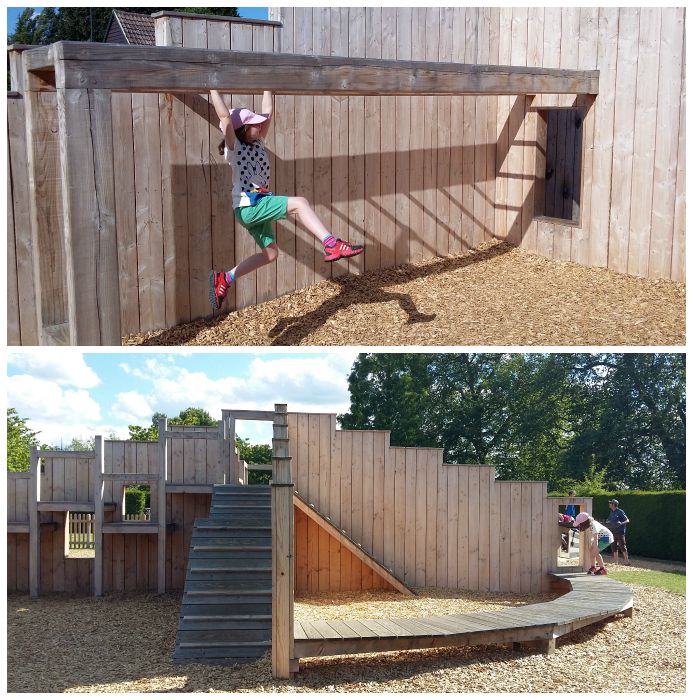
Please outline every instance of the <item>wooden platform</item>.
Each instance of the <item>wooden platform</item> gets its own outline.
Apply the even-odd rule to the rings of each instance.
[[[620,583],[603,576],[592,576],[582,573],[552,573],[553,587],[569,591],[553,601],[498,611],[416,618],[404,618],[369,620],[337,620],[304,622],[294,621],[294,644],[296,661],[302,657],[347,654],[453,646],[469,646],[485,644],[527,643],[548,653],[555,648],[555,640],[560,636],[620,613],[632,614],[633,599],[630,590]]]

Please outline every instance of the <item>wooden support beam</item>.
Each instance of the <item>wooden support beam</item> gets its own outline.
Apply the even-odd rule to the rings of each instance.
[[[228,411],[229,416],[236,420],[254,420],[271,422],[275,420],[275,414],[271,411],[247,410],[240,409],[238,410],[234,410]]]
[[[30,447],[30,469],[31,477],[29,493],[29,589],[31,598],[38,597],[39,593],[40,559],[40,540],[39,513],[37,505],[40,500],[41,490],[40,460],[38,456],[38,449],[34,446]]]
[[[103,596],[103,536],[104,514],[104,482],[103,478],[105,466],[104,436],[95,436],[95,451],[96,457],[93,468],[94,508],[94,540],[95,544],[94,573],[94,596]]]
[[[56,87],[71,89],[104,89],[134,92],[205,92],[212,89],[238,93],[252,93],[267,89],[286,95],[373,95],[377,96],[448,95],[598,94],[598,71],[575,71],[514,66],[497,66],[373,59],[365,58],[258,53],[172,47],[152,47],[76,42],[59,42],[51,46],[56,69]],[[47,60],[37,55],[36,63]]]
[[[120,314],[120,295],[116,238],[111,105],[110,90],[88,90],[58,89],[57,94],[61,156],[62,211],[66,270],[68,317],[73,344],[88,345],[121,345]]]
[[[167,419],[162,417],[159,421],[159,478],[157,496],[158,541],[157,552],[157,582],[158,594],[166,593],[166,537],[167,507],[166,486],[168,467],[168,455],[166,434],[167,430]]]
[[[272,509],[272,675],[277,678],[289,678],[291,674],[291,661],[294,657],[294,556],[293,485],[291,475],[291,459],[289,451],[288,425],[285,404],[275,404],[276,412],[273,429],[273,454]]]

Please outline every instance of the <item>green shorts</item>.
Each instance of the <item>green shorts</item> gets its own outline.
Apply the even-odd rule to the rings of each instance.
[[[260,248],[264,249],[276,241],[275,231],[272,222],[279,220],[286,219],[288,196],[271,195],[260,198],[254,206],[237,207],[234,211],[237,218],[249,232]]]

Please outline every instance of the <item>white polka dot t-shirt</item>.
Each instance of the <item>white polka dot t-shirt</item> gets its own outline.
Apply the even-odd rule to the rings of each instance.
[[[261,140],[252,144],[245,144],[234,138],[234,147],[232,151],[226,144],[224,151],[225,160],[232,166],[232,180],[233,184],[232,191],[233,207],[251,206],[255,200],[254,196],[249,197],[248,193],[261,188],[269,188],[270,176],[269,159],[264,147],[264,142]]]

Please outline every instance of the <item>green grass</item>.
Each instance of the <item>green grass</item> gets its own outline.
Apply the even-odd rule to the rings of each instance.
[[[667,590],[679,595],[685,596],[685,585],[686,577],[685,573],[653,571],[633,571],[623,570],[616,572],[609,572],[609,577],[624,583],[638,584]]]

